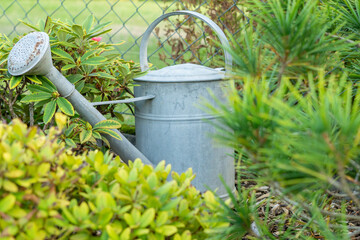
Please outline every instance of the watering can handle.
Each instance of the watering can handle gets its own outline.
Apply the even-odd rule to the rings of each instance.
[[[232,64],[232,57],[228,50],[230,49],[230,45],[224,33],[218,25],[209,18],[199,13],[191,11],[183,10],[185,11],[176,11],[162,15],[149,25],[143,36],[140,47],[140,66],[142,71],[145,71],[149,69],[147,58],[147,51],[148,41],[151,33],[158,24],[163,20],[171,16],[178,15],[189,15],[198,18],[208,24],[215,32],[219,38],[224,50],[225,56],[225,68],[227,72],[231,70]]]

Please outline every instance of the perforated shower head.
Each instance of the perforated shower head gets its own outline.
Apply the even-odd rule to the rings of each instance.
[[[10,53],[8,59],[8,70],[10,74],[15,76],[22,75],[45,75],[52,67],[51,53],[49,41],[49,37],[46,33],[42,32],[34,32],[25,36],[18,41],[13,48]]]

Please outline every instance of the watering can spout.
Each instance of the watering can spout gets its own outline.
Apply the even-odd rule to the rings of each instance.
[[[11,51],[8,58],[8,70],[10,74],[15,76],[24,75],[45,75],[56,87],[59,93],[70,101],[74,108],[80,115],[84,119],[90,123],[93,127],[97,123],[106,119],[89,101],[76,90],[74,85],[72,84],[53,66],[50,47],[49,38],[47,34],[43,32],[34,32],[27,35],[18,41]],[[104,135],[108,140],[113,151],[125,162],[139,158],[146,164],[152,165],[152,163],[116,129],[112,129],[123,139],[119,140],[108,135]]]

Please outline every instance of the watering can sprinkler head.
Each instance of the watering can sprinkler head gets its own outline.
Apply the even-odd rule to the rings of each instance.
[[[52,62],[50,46],[49,37],[46,33],[42,32],[34,32],[25,36],[18,41],[13,48],[10,53],[8,59],[8,70],[10,74],[14,76],[25,75],[46,75],[50,70],[53,66]]]

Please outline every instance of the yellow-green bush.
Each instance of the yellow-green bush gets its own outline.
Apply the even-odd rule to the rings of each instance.
[[[191,170],[181,174],[173,172],[171,181],[166,181],[172,167],[163,162],[154,168],[142,164],[141,160],[136,160],[128,165],[123,164],[118,157],[114,158],[110,154],[99,152],[92,152],[80,156],[76,156],[64,148],[64,144],[58,143],[57,138],[59,130],[52,128],[45,137],[36,127],[29,128],[19,120],[14,120],[11,125],[0,124],[0,239],[124,239],[205,239],[214,229],[227,226],[217,218],[222,209],[211,192],[200,194],[190,183],[194,177]]]

